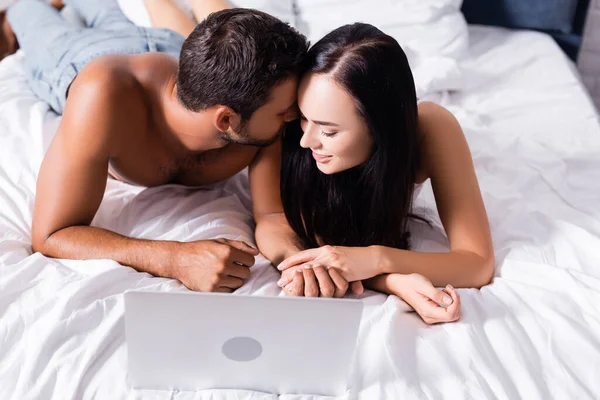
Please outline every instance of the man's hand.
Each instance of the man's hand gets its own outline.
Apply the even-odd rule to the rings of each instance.
[[[259,252],[244,242],[224,239],[216,239],[183,243],[179,243],[173,258],[174,264],[169,267],[170,275],[180,281],[189,289],[202,292],[219,292],[230,293],[242,286],[244,282],[250,275],[250,267],[254,265],[256,256]]]
[[[361,281],[349,283],[334,267],[327,270],[321,266],[313,268],[289,268],[282,272],[281,278],[278,282],[278,285],[283,288],[285,294],[289,296],[324,297],[333,298],[340,298],[344,297],[350,285],[353,293],[360,294],[364,291]]]

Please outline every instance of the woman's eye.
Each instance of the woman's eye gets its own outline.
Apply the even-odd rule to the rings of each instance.
[[[321,134],[327,137],[331,137],[335,136],[338,132],[326,132],[322,130],[321,129]]]

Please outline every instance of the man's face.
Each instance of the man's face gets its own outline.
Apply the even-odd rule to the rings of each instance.
[[[241,125],[233,135],[227,132],[220,132],[220,138],[227,142],[261,147],[265,147],[275,142],[285,129],[285,124],[297,118],[297,112],[296,101],[298,80],[294,77],[286,80],[277,86],[272,90],[268,101],[254,112],[251,118]]]

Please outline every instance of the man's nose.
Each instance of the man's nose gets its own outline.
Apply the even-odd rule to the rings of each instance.
[[[293,109],[288,110],[284,116],[284,120],[286,123],[297,119],[298,117],[298,112],[295,108],[291,108]]]

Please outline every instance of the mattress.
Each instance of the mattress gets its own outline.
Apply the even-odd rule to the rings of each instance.
[[[574,67],[547,35],[482,27],[471,27],[469,53],[463,64],[463,90],[429,97],[450,109],[460,121],[470,145],[490,221],[496,255],[496,268],[494,282],[480,290],[460,288],[463,308],[459,323],[428,326],[398,298],[368,291],[362,297],[364,311],[348,391],[341,399],[488,399],[592,399],[600,396],[600,247],[600,127],[596,113]],[[0,399],[11,399],[319,399],[323,397],[306,394],[270,394],[239,390],[208,390],[196,392],[138,391],[128,387],[123,295],[126,290],[186,291],[177,281],[149,276],[109,260],[71,261],[52,259],[31,252],[30,230],[37,170],[60,119],[29,91],[23,69],[23,55],[19,53],[0,62]],[[210,188],[187,188],[175,185],[145,189],[110,180],[102,205],[92,224],[130,236],[153,239],[192,240],[220,237],[254,242],[246,173],[242,173]],[[412,238],[417,250],[442,251],[448,248],[436,212],[430,185],[425,185],[414,207],[433,222],[433,228],[415,225]],[[277,271],[260,256],[247,283],[236,293],[280,296]]]

